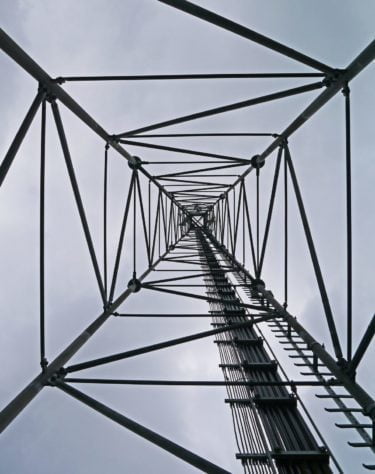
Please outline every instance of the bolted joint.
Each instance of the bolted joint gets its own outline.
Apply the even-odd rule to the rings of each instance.
[[[138,170],[141,166],[142,162],[140,158],[136,156],[132,156],[128,161],[128,165],[130,168],[134,170]]]
[[[255,290],[258,290],[258,287],[261,287],[261,289],[265,289],[266,286],[264,281],[262,279],[258,278],[257,278],[253,280],[250,286]]]
[[[40,361],[40,365],[42,369],[42,372],[45,372],[48,365],[48,361],[45,357]]]
[[[225,199],[225,193],[221,193],[223,194],[220,194],[219,199],[221,200]]]
[[[175,245],[173,244],[172,243],[169,247],[169,251],[173,251],[175,249]]]
[[[53,78],[53,82],[54,82],[60,85],[65,83],[67,81],[62,77],[58,77],[54,79]]]
[[[112,301],[107,301],[103,306],[103,310],[106,312],[110,311],[111,307],[113,303]]]
[[[49,89],[46,86],[46,85],[40,82],[38,85],[38,92],[43,92],[47,95],[49,93]]]
[[[136,278],[131,278],[133,279],[129,280],[128,285],[127,285],[129,290],[130,290],[134,293],[135,293],[139,292],[142,286],[140,281]]]
[[[348,97],[350,94],[350,89],[348,85],[348,83],[345,83],[344,87],[342,89],[342,91],[341,91],[344,96],[344,97]]]
[[[286,137],[282,137],[284,138],[281,138],[279,145],[280,148],[286,148],[288,144],[288,139]]]
[[[120,142],[120,138],[116,135],[114,134],[109,136],[109,141],[113,142],[114,143],[119,144]]]
[[[263,159],[261,159],[260,155],[254,155],[250,160],[252,167],[258,170],[264,166],[265,162]]]
[[[66,373],[65,369],[61,368],[58,372],[56,372],[53,374],[51,376],[48,380],[48,385],[53,386],[59,385],[57,384],[62,381],[63,381],[64,377],[65,377]]]
[[[333,73],[326,74],[323,80],[322,79],[322,83],[325,87],[329,87],[336,83],[340,78],[342,75],[344,71],[339,69],[335,69],[333,72]]]
[[[56,96],[50,93],[50,91],[47,91],[46,97],[46,101],[52,104],[54,104],[56,101]]]
[[[375,420],[375,403],[371,403],[370,405],[366,406],[366,407],[363,411],[364,415],[369,416],[373,421],[374,424]]]

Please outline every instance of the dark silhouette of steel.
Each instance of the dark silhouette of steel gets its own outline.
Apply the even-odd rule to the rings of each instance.
[[[244,79],[275,78],[297,78],[320,77],[324,76],[324,73],[228,73],[223,73],[219,74],[181,74],[159,75],[145,75],[109,76],[69,76],[59,77],[54,80],[59,84],[66,82],[97,81],[133,81],[166,80],[191,80],[214,79]]]
[[[355,373],[374,335],[375,316],[371,321],[359,345],[352,356],[352,253],[350,83],[375,57],[375,42],[370,43],[345,69],[336,69],[221,16],[184,0],[160,0],[165,3],[261,45],[319,71],[302,73],[240,73],[103,76],[63,76],[53,79],[1,29],[0,44],[4,52],[37,81],[39,90],[0,166],[0,187],[8,173],[24,138],[37,113],[41,107],[40,190],[39,254],[40,260],[40,355],[41,373],[0,412],[0,431],[4,430],[45,386],[56,387],[140,436],[205,472],[219,473],[227,471],[95,400],[69,384],[91,384],[226,387],[238,449],[237,456],[247,473],[329,473],[333,462],[338,472],[343,472],[304,405],[297,391],[300,386],[323,387],[325,392],[316,396],[334,401],[337,406],[326,410],[347,416],[348,424],[336,424],[338,428],[351,428],[362,437],[362,441],[348,443],[354,447],[366,447],[375,451],[375,401],[356,380]],[[103,305],[103,311],[76,339],[51,362],[47,362],[45,344],[45,211],[46,109],[50,102],[66,166]],[[287,139],[340,91],[345,96],[347,289],[346,360],[330,303]],[[156,123],[118,134],[107,133],[60,85],[72,81],[102,81],[256,79],[269,78],[319,77],[320,81],[231,104],[224,105]],[[213,336],[220,353],[224,381],[190,380],[141,380],[70,377],[71,373]],[[333,357],[288,310],[288,203],[290,190],[294,192],[310,254],[334,351]],[[68,365],[69,361],[102,325],[111,317],[134,318],[211,318],[212,329]],[[103,266],[98,262],[60,112],[60,105],[64,105],[104,141],[103,213]],[[143,133],[325,88],[282,133],[235,132],[185,133]],[[274,139],[263,152],[248,159],[195,150],[190,148],[140,142],[140,138],[247,137],[254,136]],[[113,269],[109,268],[107,226],[110,150],[117,152],[127,160],[131,176],[125,195],[124,210]],[[283,304],[277,301],[262,279],[281,169],[283,173],[283,229],[277,229],[284,239]],[[131,294],[150,291],[208,302],[210,310],[206,313],[117,313],[120,306]],[[308,379],[295,381],[289,379],[276,359],[272,346],[262,332],[261,324],[268,324],[297,367],[303,367]],[[260,225],[262,194],[262,169],[275,149],[277,153],[273,182],[267,208],[263,233]],[[130,153],[122,145],[166,152],[165,161],[145,160]],[[131,256],[128,284],[118,293],[120,264],[124,251]],[[139,272],[138,258],[140,243],[144,243],[148,269]],[[159,164],[172,165],[171,173],[151,174],[146,167]],[[150,275],[156,271],[174,273],[170,278],[150,279]],[[255,170],[253,190],[247,186],[246,179]],[[140,225],[144,242],[137,242],[136,229]],[[355,413],[367,415],[369,422],[361,423]],[[244,267],[248,254],[252,263],[252,272]],[[235,167],[237,174],[215,172]],[[179,155],[192,155],[193,161],[180,160]],[[254,199],[255,215],[250,212],[249,200]],[[157,268],[162,261],[169,263],[171,268]],[[131,242],[125,247],[125,235],[128,230]],[[147,187],[147,197],[142,193],[142,179]],[[344,399],[350,399],[355,406],[348,406]],[[186,169],[185,164],[195,165],[193,169]],[[196,283],[195,278],[203,279],[203,283]],[[374,465],[363,466],[374,471]]]

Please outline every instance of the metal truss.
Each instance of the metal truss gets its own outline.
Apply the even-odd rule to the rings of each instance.
[[[76,388],[75,384],[226,386],[238,448],[237,455],[247,473],[329,473],[333,463],[338,472],[343,472],[297,393],[299,386],[322,387],[326,392],[317,396],[335,401],[337,407],[326,409],[344,414],[349,423],[336,426],[356,430],[363,440],[349,445],[375,449],[375,401],[356,380],[356,372],[375,332],[374,316],[357,348],[352,350],[352,253],[350,95],[349,84],[375,57],[375,42],[370,43],[345,69],[336,69],[223,17],[184,0],[160,0],[164,3],[274,51],[310,68],[308,73],[177,74],[172,75],[51,77],[2,30],[0,36],[2,50],[38,82],[38,91],[17,132],[0,167],[1,186],[37,113],[41,113],[40,188],[40,356],[41,372],[0,412],[0,431],[4,430],[45,387],[56,387],[131,431],[205,472],[222,473],[227,471],[94,399]],[[48,362],[45,347],[45,181],[47,108],[50,104],[103,307],[99,316],[52,361]],[[340,91],[344,94],[346,133],[347,294],[346,342],[340,340],[288,142],[294,133]],[[313,78],[314,82],[239,102],[224,105],[118,133],[108,133],[62,88],[65,83],[73,81],[117,81],[259,79],[268,78]],[[106,379],[75,377],[73,373],[215,335],[220,357],[224,380],[154,380]],[[70,365],[69,361],[106,321],[115,318],[197,317],[211,318],[212,329]],[[295,196],[321,298],[333,352],[329,352],[288,310],[288,204],[290,189]],[[95,249],[60,112],[61,107],[67,108],[103,141],[104,182],[103,223],[104,261],[100,263]],[[281,132],[157,133],[159,129],[306,93],[319,90],[315,99]],[[109,268],[107,256],[108,169],[113,152],[125,159],[131,175],[126,195],[114,266]],[[261,136],[272,139],[267,148],[250,159],[171,146],[167,139],[175,137],[188,139],[195,136],[218,137],[244,137]],[[122,304],[133,294],[140,291],[202,300],[210,304],[207,313],[141,314],[119,312]],[[277,229],[284,242],[283,301],[279,303],[267,288],[263,271],[278,187],[282,186],[284,216],[282,229]],[[277,361],[272,345],[261,330],[261,324],[268,324],[285,349],[291,351],[297,367],[304,367],[306,379],[290,380]],[[272,158],[275,162],[273,182],[266,213],[264,230],[260,227],[261,205],[264,194],[261,190],[262,167],[271,165]],[[130,153],[125,147],[163,151],[166,161],[144,160]],[[162,279],[152,279],[161,262],[180,265],[168,270],[175,276]],[[124,252],[131,257],[128,283],[119,278],[119,270]],[[159,164],[170,165],[173,172],[152,175],[148,168]],[[136,259],[140,252],[147,257],[148,268],[140,270]],[[164,146],[140,140],[144,138],[166,139]],[[368,423],[360,423],[355,412],[368,416]],[[144,240],[138,241],[136,231],[140,226]],[[256,212],[251,213],[250,200]],[[244,265],[251,261],[251,270]],[[365,465],[373,471],[375,465]],[[346,398],[353,402],[349,407]]]

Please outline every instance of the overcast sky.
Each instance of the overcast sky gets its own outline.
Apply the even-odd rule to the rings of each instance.
[[[307,67],[153,0],[92,1],[3,0],[0,4],[1,27],[52,76],[71,75],[243,72],[307,72]],[[0,472],[16,474],[32,473],[93,473],[194,472],[193,468],[97,414],[56,389],[45,388],[4,433],[0,443]],[[0,329],[1,374],[0,405],[6,405],[39,371],[38,308],[38,186],[40,118],[38,114],[0,191],[1,324]],[[345,210],[344,100],[340,93],[289,140],[340,336],[345,339]],[[47,288],[47,358],[52,360],[101,310],[101,303],[50,111],[47,130]],[[206,0],[198,3],[334,67],[345,67],[373,39],[374,1],[244,0]],[[234,473],[240,473],[229,408],[224,403],[225,389],[101,387],[90,386],[83,391]],[[170,118],[296,86],[311,80],[277,80],[254,81],[74,84],[63,86],[109,133],[117,133]],[[354,344],[355,348],[374,312],[373,269],[375,263],[373,185],[375,178],[373,138],[374,130],[374,63],[351,83],[352,98],[354,307]],[[130,378],[220,379],[217,349],[211,340],[205,340],[87,371],[87,376]],[[61,111],[94,242],[101,260],[102,187],[104,144],[61,105]],[[208,320],[127,321],[112,318],[73,359],[73,363],[210,328]],[[291,200],[290,310],[308,327],[316,338],[330,348],[321,304],[295,203]],[[281,132],[318,93],[314,92],[281,101],[168,128],[169,132],[208,131]],[[0,129],[0,148],[3,156],[37,90],[37,83],[6,56],[0,55],[2,125]],[[358,439],[354,433],[340,432],[333,423],[346,420],[326,413],[312,394],[301,390],[331,447],[347,473],[361,472],[361,463],[371,460],[370,451],[349,449],[345,441]],[[131,170],[121,157],[110,151],[109,241],[110,262],[113,258]],[[121,309],[128,312],[167,311],[206,312],[206,303],[143,291],[127,300]],[[248,158],[263,151],[271,141],[267,138],[173,141],[175,145]],[[282,247],[279,230],[282,220],[282,201],[277,206],[263,275],[268,287],[282,301]],[[371,394],[375,388],[371,362],[375,355],[373,347],[366,355],[357,378]],[[267,201],[274,161],[271,156],[262,172],[262,191]],[[125,256],[120,271],[118,290],[125,287],[132,271],[130,259]],[[164,153],[129,147],[129,151],[147,160],[164,158]],[[279,356],[295,377],[300,377],[283,354]],[[247,179],[248,194],[254,193],[254,175]],[[138,269],[146,268],[146,259],[139,253]],[[148,166],[154,175],[169,167]]]

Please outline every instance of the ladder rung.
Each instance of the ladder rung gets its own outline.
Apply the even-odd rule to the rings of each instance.
[[[374,447],[374,444],[369,442],[352,442],[348,441],[348,444],[352,447],[360,448],[365,447]]]
[[[259,337],[260,338],[248,339],[243,339],[223,340],[215,340],[212,342],[219,344],[241,344],[258,345],[262,345],[263,343],[263,339]]]
[[[285,341],[279,341],[280,344],[306,344],[306,342],[304,341],[294,341],[293,339],[289,338],[291,340]]]
[[[255,369],[259,369],[276,370],[277,368],[277,363],[276,361],[272,361],[270,362],[244,362],[240,364],[219,364],[220,369],[221,368],[236,368]]]
[[[274,459],[280,462],[299,461],[297,460],[304,461],[329,461],[329,454],[323,451],[283,451],[279,452],[271,451],[270,456]],[[263,461],[267,461],[267,454],[263,453],[237,453],[236,456],[237,459],[246,459]]]
[[[255,397],[252,399],[245,399],[237,398],[225,399],[225,403],[229,403],[231,404],[235,403],[240,404],[249,404],[253,401],[256,405],[261,406],[274,406],[272,405],[278,406],[283,405],[292,406],[296,406],[297,400],[295,397],[284,397],[280,398],[272,397]]]
[[[284,452],[273,452],[271,455],[273,459],[280,462],[297,461],[297,460],[304,461],[322,461],[329,462],[329,453],[322,451],[288,451]]]
[[[306,376],[311,376],[309,375],[317,376],[315,375],[324,376],[332,376],[332,373],[328,372],[319,372],[315,371],[313,372],[300,372],[301,375]]]
[[[303,348],[283,348],[284,351],[307,351],[305,350],[311,351],[311,349],[307,347]]]
[[[343,413],[350,412],[361,412],[362,414],[363,410],[360,408],[325,408],[325,411],[330,412],[345,412]]]
[[[308,367],[312,368],[314,367],[312,363],[295,363],[294,365],[298,367]],[[325,367],[325,364],[317,364],[317,367]]]
[[[292,358],[312,358],[315,356],[305,355],[290,355],[287,357]]]
[[[335,423],[335,425],[339,428],[372,428],[372,424],[363,424],[359,423],[355,424],[343,424]]]
[[[258,461],[266,461],[269,459],[268,458],[267,454],[259,453],[237,453],[236,455],[236,459],[248,459]]]
[[[351,395],[347,394],[337,394],[333,395],[325,394],[316,394],[314,395],[318,398],[330,398],[334,399],[345,398],[353,398]]]

